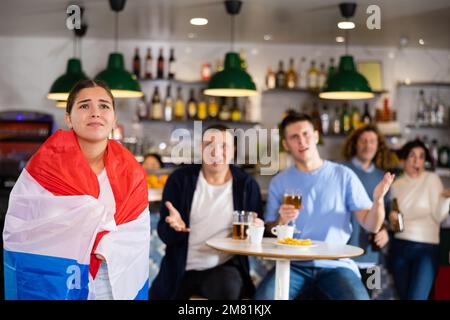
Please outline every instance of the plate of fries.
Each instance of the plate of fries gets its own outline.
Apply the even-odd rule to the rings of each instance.
[[[283,238],[285,239],[278,240],[275,244],[279,246],[293,247],[302,248],[309,248],[317,246],[316,242],[315,244],[311,239],[303,239],[287,238]]]

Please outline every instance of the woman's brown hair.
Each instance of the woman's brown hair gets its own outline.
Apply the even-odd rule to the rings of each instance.
[[[114,98],[110,89],[104,82],[98,80],[84,79],[86,80],[81,80],[74,85],[70,92],[67,100],[66,111],[69,115],[70,114],[78,94],[81,90],[88,88],[100,87],[104,89],[112,100],[112,104],[114,111],[115,109],[115,105]]]
[[[373,161],[377,167],[383,170],[388,170],[394,168],[398,160],[396,154],[393,152],[391,152],[385,141],[384,137],[375,126],[371,125],[367,125],[354,130],[347,138],[344,144],[342,155],[348,161],[352,159],[357,153],[357,142],[361,135],[365,132],[372,132],[376,134],[378,142],[377,151],[373,160]]]

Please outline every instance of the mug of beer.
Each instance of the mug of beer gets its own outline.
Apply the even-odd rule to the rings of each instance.
[[[253,222],[256,217],[256,213],[248,211],[234,211],[233,214],[232,239],[242,240],[246,240],[248,236],[248,232],[247,231],[249,227],[249,225]]]
[[[296,189],[289,189],[285,190],[283,201],[283,204],[293,205],[296,209],[299,209],[301,207],[302,201],[302,197],[300,191]]]

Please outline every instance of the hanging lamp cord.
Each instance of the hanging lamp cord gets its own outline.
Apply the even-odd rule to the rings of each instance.
[[[119,27],[118,29],[119,25],[119,14],[120,13],[116,12],[115,21],[115,52],[118,52],[118,33]]]
[[[234,15],[231,15],[230,33],[231,46],[231,50],[233,53],[234,49],[234,23],[235,25]]]
[[[347,28],[345,31],[345,54],[347,57],[348,53],[348,49],[349,37],[349,32]]]

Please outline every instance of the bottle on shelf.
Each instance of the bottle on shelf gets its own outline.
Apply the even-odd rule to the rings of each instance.
[[[443,102],[439,97],[438,100],[436,114],[436,123],[439,125],[443,125],[446,123],[445,118],[445,110],[446,108]]]
[[[269,67],[267,71],[266,78],[266,85],[267,89],[274,89],[276,86],[276,76],[275,74],[270,67]]]
[[[157,120],[162,120],[163,118],[163,110],[160,97],[159,91],[159,87],[157,85],[154,90],[153,96],[152,99],[152,119]]]
[[[306,59],[305,57],[301,57],[299,65],[298,78],[298,87],[302,89],[306,89],[308,86],[308,76],[307,70]]]
[[[208,117],[207,106],[204,96],[200,94],[200,97],[197,108],[197,119],[202,121],[207,119]]]
[[[431,164],[433,168],[436,168],[438,165],[439,156],[438,149],[438,143],[437,139],[433,139],[430,147],[429,152],[431,159]]]
[[[163,48],[160,48],[159,50],[159,54],[157,62],[157,78],[159,79],[163,79],[164,77],[164,65]]]
[[[217,59],[216,62],[216,72],[219,72],[223,70],[224,68],[223,63],[223,59]]]
[[[364,112],[362,116],[362,120],[363,124],[368,125],[372,123],[372,119],[369,110],[369,105],[366,101],[364,104]]]
[[[175,105],[174,114],[174,118],[177,120],[184,120],[185,116],[185,104],[182,95],[182,89],[179,85],[179,87],[177,87],[177,95]]]
[[[332,129],[332,133],[336,135],[342,134],[341,133],[341,122],[339,110],[339,107],[336,107],[332,125],[333,125]]]
[[[316,62],[313,60],[312,59],[310,67],[308,71],[308,90],[315,91],[319,90],[318,89],[318,84],[319,86],[318,79],[319,73],[317,68],[316,67]]]
[[[331,56],[328,68],[327,80],[336,73],[335,59],[332,57]]]
[[[383,100],[383,113],[382,117],[383,121],[387,122],[393,120],[391,108],[389,106],[389,100],[386,96]]]
[[[196,119],[197,113],[197,102],[195,98],[194,89],[190,89],[190,95],[187,106],[187,112],[188,118],[189,120],[193,120]]]
[[[145,60],[144,67],[145,71],[144,72],[144,78],[148,80],[153,78],[152,65],[153,65],[152,60],[151,48],[148,48]]]
[[[297,83],[298,79],[297,74],[294,68],[294,59],[292,58],[290,58],[289,62],[289,66],[288,70],[286,74],[286,84],[285,86],[289,89],[293,89],[297,87]]]
[[[209,63],[203,63],[201,67],[201,80],[206,81],[210,80],[211,74],[211,64]]]
[[[418,105],[416,119],[417,124],[421,125],[425,125],[427,121],[426,120],[426,116],[427,104],[423,90],[420,90],[419,93]]]
[[[176,61],[174,55],[174,50],[172,47],[170,50],[169,64],[168,69],[168,78],[171,79],[175,79],[176,69]]]
[[[133,60],[133,73],[136,77],[138,79],[142,78],[141,77],[141,61],[139,53],[139,49],[137,46],[135,49],[135,52]]]
[[[244,49],[240,49],[239,58],[240,56],[240,65],[243,71],[247,70],[248,66],[245,56],[245,54]]]
[[[450,168],[450,149],[448,145],[442,145],[438,150],[438,163],[439,167]]]
[[[207,109],[208,111],[208,118],[212,119],[216,119],[218,116],[219,110],[219,106],[216,100],[216,98],[212,97],[209,98]]]
[[[280,60],[279,62],[279,66],[278,70],[276,74],[276,88],[285,88],[286,80],[286,75],[284,70],[283,61]]]
[[[437,115],[438,103],[437,98],[433,96],[430,100],[429,113],[429,125],[434,126],[437,124]]]
[[[167,87],[167,91],[164,106],[164,120],[170,122],[168,121],[172,121],[173,117],[174,109],[174,104],[173,99],[171,95],[171,85],[168,85]]]
[[[358,128],[361,124],[361,118],[360,113],[357,106],[355,104],[352,108],[351,117],[351,130],[354,130]]]
[[[230,119],[230,113],[227,101],[227,99],[223,98],[222,98],[220,110],[218,116],[220,121],[229,121]]]
[[[230,113],[230,117],[231,121],[240,121],[242,118],[242,114],[238,105],[238,99],[235,97],[233,97],[232,102],[232,107]]]
[[[317,102],[313,102],[311,116],[314,128],[316,130],[320,133],[322,133],[322,128],[320,114],[318,107]]]
[[[351,118],[348,109],[348,103],[344,103],[344,104],[341,116],[341,132],[345,134],[347,134],[351,129]]]
[[[145,95],[144,95],[138,100],[137,105],[137,109],[136,111],[138,119],[143,119],[147,118],[147,108]]]
[[[320,69],[318,75],[318,88],[320,89],[324,88],[325,85],[327,80],[327,73],[325,67],[325,63],[321,63],[320,65]]]
[[[329,134],[330,124],[330,118],[328,112],[328,107],[326,104],[323,106],[323,110],[321,114],[320,113],[321,126],[323,134],[325,135]]]

